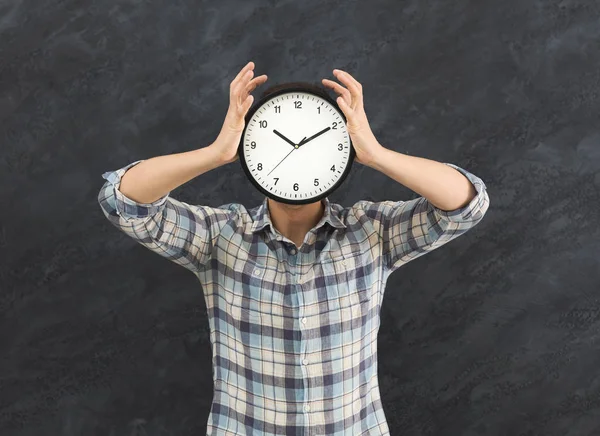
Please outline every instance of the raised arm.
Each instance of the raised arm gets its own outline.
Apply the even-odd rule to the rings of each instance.
[[[105,215],[114,226],[150,250],[194,272],[198,271],[207,261],[211,253],[214,241],[220,230],[236,213],[234,208],[216,208],[188,204],[169,197],[170,191],[195,177],[222,165],[215,148],[209,146],[195,151],[164,156],[133,162],[120,169],[104,173],[103,177],[107,180],[98,194],[98,201]]]
[[[156,157],[146,160],[139,160],[117,170],[104,173],[103,177],[107,180],[98,194],[98,201],[105,215],[113,225],[149,249],[196,273],[208,260],[217,237],[229,220],[237,216],[235,204],[225,205],[218,208],[188,204],[169,197],[171,191],[198,176],[222,165],[238,160],[238,147],[245,124],[245,116],[253,101],[250,92],[266,81],[266,75],[252,79],[254,64],[250,61],[237,75],[230,85],[230,104],[220,134],[214,143],[198,150]]]
[[[370,219],[379,235],[384,257],[384,265],[391,273],[403,265],[445,244],[462,235],[474,227],[482,220],[490,205],[490,201],[485,184],[482,179],[470,172],[453,164],[445,163],[443,164],[456,170],[465,177],[473,188],[474,196],[465,203],[457,205],[456,209],[446,210],[437,206],[429,199],[424,196],[408,201],[384,201],[380,202],[360,201],[357,205]],[[452,192],[450,192],[451,201],[456,205],[458,200],[452,198]],[[443,201],[444,197],[437,196],[438,201]]]

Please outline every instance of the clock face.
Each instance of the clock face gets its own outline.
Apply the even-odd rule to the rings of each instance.
[[[293,204],[303,204],[316,201],[334,190],[345,178],[351,166],[355,154],[352,148],[343,114],[331,100],[307,91],[285,91],[269,97],[257,105],[249,115],[240,146],[240,160],[248,177],[259,190],[278,201]]]

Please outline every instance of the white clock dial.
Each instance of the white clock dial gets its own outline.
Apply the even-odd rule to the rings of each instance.
[[[243,140],[243,151],[244,159],[251,177],[266,191],[278,197],[291,200],[301,200],[317,197],[333,187],[344,174],[350,160],[351,146],[345,122],[337,108],[324,98],[305,92],[289,92],[277,95],[261,104],[248,121]],[[304,139],[309,139],[305,144],[299,145]]]

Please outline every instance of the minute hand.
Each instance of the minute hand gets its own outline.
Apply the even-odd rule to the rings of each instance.
[[[314,135],[304,140],[299,143],[299,147],[303,145],[321,135],[331,129],[331,127],[327,127]]]

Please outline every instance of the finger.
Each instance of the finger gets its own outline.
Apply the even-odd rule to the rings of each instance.
[[[241,103],[245,99],[244,92],[243,92],[246,88],[253,75],[254,74],[252,70],[248,70],[240,80],[234,87],[232,90],[232,98],[237,99]]]
[[[263,84],[268,79],[267,75],[263,75],[253,79],[250,82],[247,86],[246,90],[248,94],[252,92],[259,86]]]
[[[355,80],[350,74],[340,70],[335,69],[337,70],[333,70],[336,77],[337,78],[348,87],[352,95],[357,103],[362,102],[362,85]]]
[[[362,85],[349,73],[345,71],[337,69],[333,69],[335,75],[337,71],[337,73],[341,76],[340,77],[344,78],[348,81],[354,85],[354,87],[362,92]]]
[[[343,98],[340,97],[335,100],[346,115],[347,113],[350,109],[346,102]]]
[[[341,85],[334,81],[327,79],[323,79],[324,86],[325,85],[331,87],[334,91],[346,98],[348,100],[352,99],[351,98],[351,94],[349,90],[341,86]]]
[[[252,71],[254,67],[254,62],[249,62],[236,77],[231,84],[229,88],[232,96],[235,94],[239,93],[239,87],[250,74],[250,76],[255,73]]]
[[[237,98],[241,105],[245,104],[247,98],[250,93],[254,91],[255,88],[263,83],[267,80],[267,75],[263,75],[253,79],[247,84],[245,89],[241,93],[240,95],[233,98]]]
[[[247,72],[247,71],[252,69],[254,68],[254,64],[251,60],[249,63],[244,66],[236,76],[233,81],[232,80],[231,87],[232,89],[236,87],[239,82],[244,76]]]
[[[325,85],[331,87],[336,92],[341,95],[348,104],[349,105],[351,105],[352,100],[352,96],[349,90],[343,87],[339,84],[336,82],[327,79],[323,79],[324,86]]]
[[[241,104],[246,101],[246,99],[251,92],[253,92],[256,87],[262,84],[267,80],[267,75],[263,75],[258,77],[251,80],[246,86],[246,87],[237,98],[240,103]]]
[[[239,102],[239,103],[235,108],[235,112],[236,116],[240,117],[244,117],[248,111],[254,100],[254,96],[250,95],[245,99]]]
[[[251,95],[249,95],[245,102],[244,106],[243,107],[243,114],[245,115],[251,106],[254,100],[254,97]]]
[[[341,81],[343,84],[347,86],[351,94],[352,94],[353,100],[356,104],[360,104],[362,101],[362,91],[356,84],[357,82],[353,79],[350,78],[349,74],[344,72],[340,70],[334,70],[334,75],[335,73],[337,79]]]

